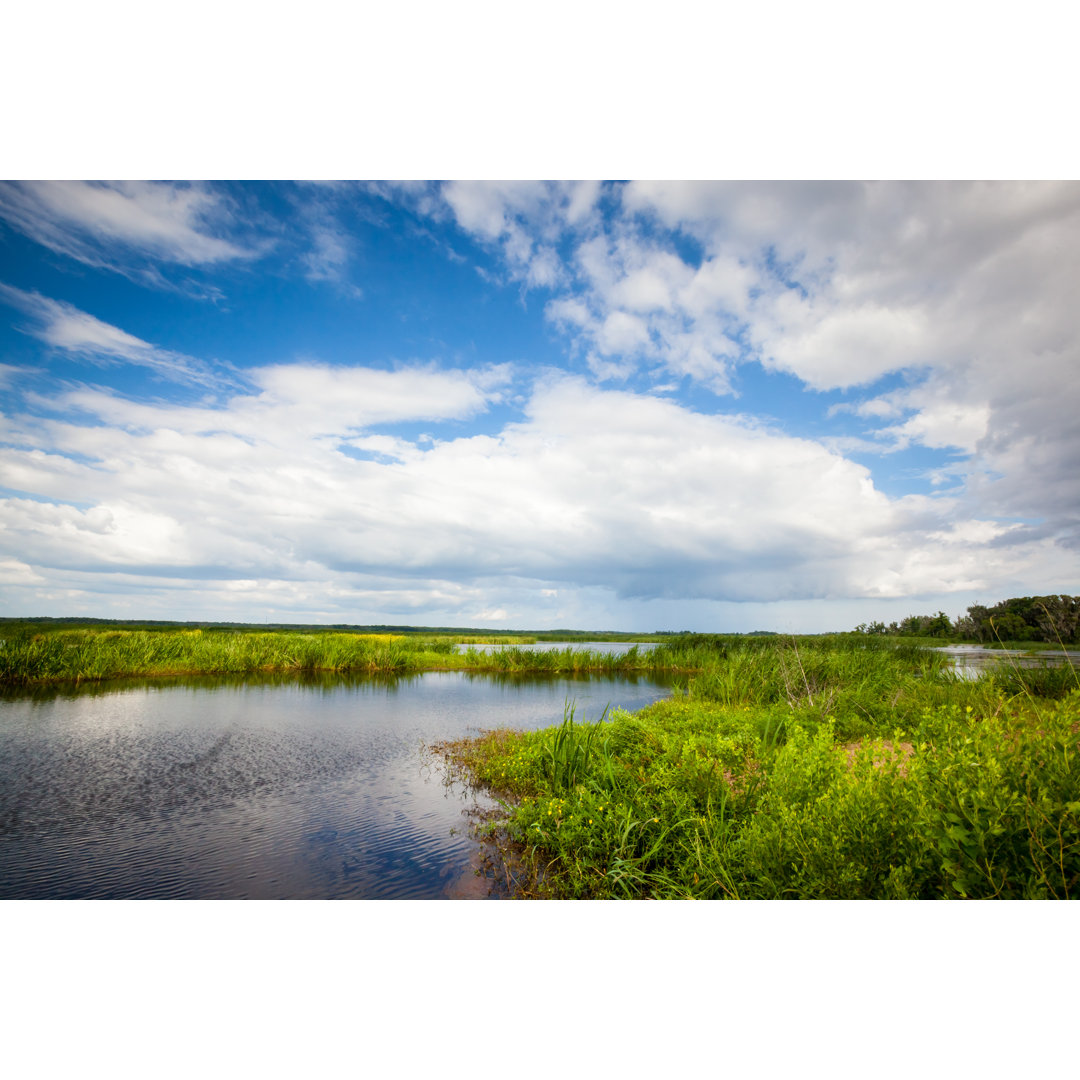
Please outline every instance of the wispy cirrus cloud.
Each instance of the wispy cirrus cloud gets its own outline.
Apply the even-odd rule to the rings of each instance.
[[[298,258],[303,275],[311,283],[327,283],[340,289],[357,299],[363,297],[363,291],[349,279],[349,265],[353,255],[355,239],[338,217],[339,201],[343,193],[347,195],[351,192],[351,185],[305,185],[302,193],[294,196],[303,249]]]
[[[208,388],[220,388],[237,385],[237,379],[203,360],[153,345],[113,325],[106,323],[66,302],[52,299],[0,283],[0,301],[18,309],[31,318],[32,323],[24,330],[49,346],[70,355],[99,365],[124,363],[152,369],[157,375],[172,381],[202,385]]]
[[[96,182],[82,181],[13,181],[0,183],[0,220],[50,250],[96,268],[108,269],[158,285],[170,284],[162,274],[161,264],[187,268],[201,268],[255,258],[267,250],[267,241],[244,238],[246,230],[230,197],[203,184],[142,181]]]
[[[341,282],[349,257],[347,234],[342,230],[333,227],[331,223],[322,221],[312,227],[311,234],[312,246],[302,259],[305,270],[305,276],[311,281]]]

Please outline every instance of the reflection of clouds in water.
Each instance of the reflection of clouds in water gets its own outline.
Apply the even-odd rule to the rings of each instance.
[[[560,721],[565,701],[577,702],[579,718],[594,719],[608,703],[635,710],[666,694],[664,688],[644,678],[480,678],[456,672],[433,672],[391,685],[353,679],[319,680],[317,685],[278,680],[197,680],[135,685],[114,693],[57,691],[0,700],[0,812],[8,857],[0,875],[0,897],[438,897],[467,867],[473,849],[463,812],[484,798],[447,786],[423,758],[420,746],[501,725],[531,730]]]

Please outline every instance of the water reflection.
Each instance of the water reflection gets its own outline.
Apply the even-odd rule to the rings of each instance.
[[[1013,669],[1017,668],[1033,670],[1045,667],[1060,667],[1070,662],[1074,667],[1080,665],[1080,652],[1061,650],[1044,650],[1028,652],[1020,650],[992,649],[974,645],[952,645],[933,649],[933,651],[942,653],[951,659],[956,674],[963,679],[977,679],[987,672],[996,669]]]
[[[68,700],[107,696],[130,691],[182,691],[186,692],[240,690],[253,686],[268,687],[281,686],[310,691],[337,692],[344,686],[367,687],[381,686],[392,690],[400,683],[413,681],[422,675],[309,672],[293,674],[279,672],[233,675],[192,675],[118,678],[77,683],[71,681],[24,686],[0,685],[0,701],[52,701],[60,698]]]
[[[467,870],[473,849],[462,812],[473,806],[473,794],[444,786],[421,756],[421,745],[497,726],[536,728],[560,721],[566,699],[576,700],[579,718],[597,718],[607,704],[637,709],[667,693],[661,680],[643,678],[484,676],[455,672],[433,672],[402,678],[337,677],[128,681],[105,685],[41,688],[0,699],[0,897],[115,898],[435,897],[446,894]]]
[[[464,653],[471,649],[481,653],[513,649],[524,651],[562,651],[570,649],[576,652],[585,651],[623,655],[634,649],[640,652],[650,651],[656,647],[655,643],[638,642],[576,641],[547,641],[528,643],[509,643],[459,644],[455,646],[457,652]]]

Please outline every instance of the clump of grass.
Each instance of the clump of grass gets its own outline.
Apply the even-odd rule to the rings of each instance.
[[[604,719],[605,712],[596,724],[574,725],[575,705],[568,701],[565,705],[563,724],[553,730],[543,758],[544,774],[547,781],[554,789],[571,790],[586,776],[592,754],[593,745]]]
[[[471,669],[498,672],[521,672],[558,674],[603,673],[608,674],[650,670],[653,666],[649,653],[644,653],[634,647],[621,654],[592,650],[579,649],[569,646],[565,649],[533,650],[513,646],[485,652],[470,647],[464,654],[465,664]]]
[[[577,897],[912,898],[950,897],[1075,898],[1080,892],[1080,775],[1077,763],[1080,691],[1050,698],[1029,682],[1020,690],[1002,676],[971,682],[950,677],[936,657],[914,650],[837,648],[798,640],[798,654],[790,644],[691,643],[700,670],[682,693],[633,715],[616,710],[605,725],[576,724],[566,712],[561,726],[547,731],[487,735],[481,753],[468,742],[445,751],[461,770],[505,799],[506,815],[496,828],[535,876],[519,885],[523,894]]]

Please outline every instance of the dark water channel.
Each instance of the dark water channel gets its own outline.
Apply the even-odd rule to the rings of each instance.
[[[51,689],[0,698],[0,898],[382,898],[434,898],[484,894],[470,868],[477,852],[469,833],[467,811],[484,798],[445,783],[439,766],[421,746],[499,726],[534,729],[561,722],[565,701],[575,701],[577,719],[596,719],[607,704],[635,710],[669,693],[658,678],[529,678],[437,672],[392,681],[348,678],[235,680],[195,679],[125,683],[79,689]]]

